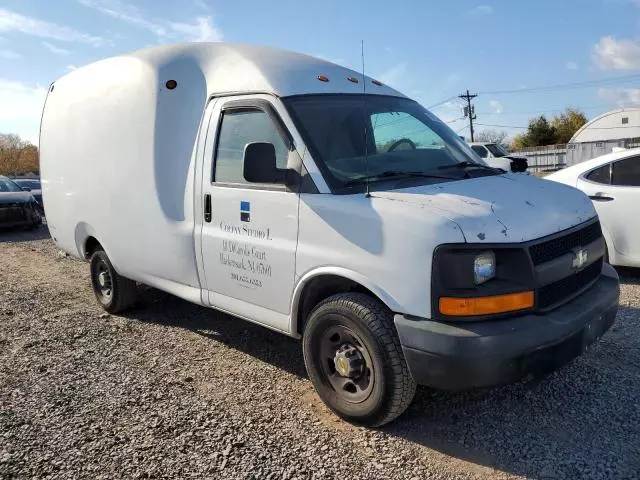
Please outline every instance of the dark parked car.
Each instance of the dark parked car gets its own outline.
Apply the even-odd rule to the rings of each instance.
[[[40,178],[12,178],[13,181],[20,186],[23,190],[28,191],[32,194],[39,204],[41,214],[44,214],[44,209],[43,207]]]
[[[22,189],[18,184],[4,176],[0,176],[0,227],[10,227],[19,226],[36,227],[42,223],[42,217],[39,211],[39,204],[31,193]]]

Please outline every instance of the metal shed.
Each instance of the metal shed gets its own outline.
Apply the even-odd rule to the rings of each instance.
[[[567,146],[566,165],[568,166],[612,152],[614,148],[632,148],[640,146],[640,108],[622,108],[601,115],[590,121],[575,133]]]

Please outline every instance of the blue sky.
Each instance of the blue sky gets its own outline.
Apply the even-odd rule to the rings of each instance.
[[[476,100],[478,131],[487,128],[507,131],[513,136],[534,115],[544,113],[550,115],[567,106],[581,107],[590,118],[619,106],[640,105],[640,0],[448,0],[343,1],[255,0],[0,0],[0,133],[17,133],[36,144],[41,106],[47,85],[68,71],[101,58],[155,44],[188,41],[226,41],[263,44],[299,51],[360,69],[360,41],[365,40],[366,72],[428,106],[440,104],[432,110],[458,131],[466,126],[457,98],[443,102],[467,89],[481,94]],[[560,85],[594,81],[587,87],[528,91],[535,87]],[[496,93],[516,89],[517,93]]]

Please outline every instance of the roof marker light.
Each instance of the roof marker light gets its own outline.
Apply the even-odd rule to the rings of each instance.
[[[374,85],[379,86],[383,86],[382,82],[381,82],[377,80],[373,79],[372,82]]]
[[[328,82],[329,80],[329,78],[327,76],[323,75],[319,75],[318,74],[317,79],[323,82]]]
[[[358,79],[357,78],[352,76],[348,76],[347,79],[348,80],[353,83],[358,83]]]
[[[168,80],[166,83],[166,88],[170,90],[172,90],[176,88],[177,86],[177,81],[173,80]]]

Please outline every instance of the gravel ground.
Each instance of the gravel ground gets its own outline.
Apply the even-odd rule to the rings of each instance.
[[[299,343],[248,323],[189,303],[149,288],[142,293],[142,304],[125,316],[108,316],[97,306],[90,288],[87,265],[59,255],[44,229],[34,233],[0,233],[0,478],[244,478],[249,479],[358,478],[639,478],[640,465],[640,271],[624,271],[620,314],[612,330],[587,354],[545,380],[465,393],[441,393],[422,388],[407,413],[393,424],[378,430],[358,429],[339,420],[323,407],[305,376]]]

